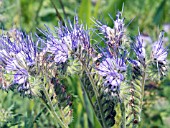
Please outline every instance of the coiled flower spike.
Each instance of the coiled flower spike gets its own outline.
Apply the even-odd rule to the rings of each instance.
[[[127,70],[125,69],[127,68],[125,62],[124,57],[126,56],[120,56],[120,58],[118,57],[108,57],[103,60],[99,65],[98,67],[97,65],[97,70],[100,75],[104,77],[105,77],[105,85],[109,87],[112,91],[119,91],[120,85],[121,83],[124,79],[124,77],[122,73]]]
[[[117,47],[121,45],[125,30],[124,25],[124,18],[122,18],[122,12],[118,12],[116,16],[116,20],[112,22],[114,22],[114,26],[115,27],[111,28],[106,25],[104,25],[98,21],[97,20],[97,25],[99,28],[99,29],[106,39],[107,39],[106,44],[110,46],[109,47],[111,46],[113,48]]]
[[[164,63],[166,62],[167,54],[168,54],[167,49],[163,47],[163,43],[164,31],[162,31],[159,36],[158,42],[157,40],[153,45],[152,50],[152,55],[153,59],[159,62]]]
[[[75,23],[73,26],[70,21],[69,24],[69,26],[63,26],[61,23],[60,26],[58,28],[54,28],[56,29],[56,36],[52,34],[51,30],[48,29],[48,32],[41,32],[46,36],[47,40],[47,46],[46,51],[50,53],[54,56],[54,61],[59,64],[63,62],[66,62],[69,57],[70,57],[71,53],[77,52],[76,51],[81,45],[81,49],[89,49],[90,47],[90,39],[88,31],[86,31],[83,25],[79,25],[78,18],[76,15],[75,19]]]
[[[162,31],[159,36],[158,42],[157,40],[153,45],[152,50],[152,54],[151,56],[153,61],[160,72],[162,76],[164,75],[166,70],[167,70],[166,64],[167,62],[167,58],[168,52],[167,48],[164,48],[163,45],[164,41],[163,43],[164,31]]]
[[[143,65],[145,65],[145,58],[146,54],[145,56],[145,50],[143,41],[140,36],[140,34],[136,37],[136,41],[134,45],[134,50],[138,59],[139,62]]]
[[[25,93],[26,90],[27,92],[30,88],[28,80],[30,76],[30,69],[36,65],[37,50],[36,45],[33,41],[30,35],[25,35],[25,34],[19,31],[15,30],[14,33],[14,37],[12,38],[8,35],[1,35],[0,40],[1,44],[0,49],[0,65],[4,70],[3,74],[9,74],[13,76],[13,80],[12,83],[9,84],[14,85],[18,84],[18,91],[21,92],[21,91]],[[32,73],[35,75],[37,74]],[[6,86],[9,87],[11,86]]]

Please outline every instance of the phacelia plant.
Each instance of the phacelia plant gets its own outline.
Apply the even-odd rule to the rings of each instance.
[[[67,85],[63,81],[68,76],[78,74],[82,85],[82,89],[87,95],[95,114],[103,128],[113,127],[116,123],[120,127],[137,127],[142,119],[141,112],[142,114],[145,92],[145,85],[150,80],[158,81],[158,77],[161,80],[165,75],[168,68],[167,61],[168,50],[164,45],[163,37],[165,31],[161,31],[157,41],[148,46],[152,48],[151,52],[147,49],[144,41],[139,33],[133,40],[127,34],[122,12],[118,12],[114,21],[113,20],[114,27],[112,28],[105,24],[104,24],[97,20],[94,21],[99,33],[98,35],[103,37],[104,46],[97,45],[92,45],[91,38],[90,29],[79,23],[77,15],[75,16],[73,25],[69,20],[67,24],[61,24],[53,30],[51,30],[46,26],[46,30],[39,29],[39,30],[43,36],[36,35],[34,41],[31,35],[28,35],[18,30],[10,30],[7,34],[3,33],[0,37],[0,88],[6,91],[11,90],[16,91],[22,95],[31,98],[37,97],[40,98],[56,121],[55,120],[56,125],[64,128],[68,128],[73,119],[74,110],[72,108],[73,100],[72,96],[67,89]]]

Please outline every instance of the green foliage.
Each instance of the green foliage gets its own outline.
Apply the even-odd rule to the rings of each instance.
[[[97,104],[97,99],[100,99],[100,103],[103,113],[102,111],[107,126],[113,126],[114,122],[116,127],[121,125],[118,122],[121,118],[119,106],[114,105],[115,101],[108,97],[110,94],[106,89],[101,87],[102,83],[98,77],[93,71],[93,68],[90,61],[88,65],[84,65],[88,70],[88,72],[84,71],[81,75],[81,82],[76,75],[67,76],[58,86],[54,86],[54,82],[51,86],[46,86],[46,88],[50,94],[50,97],[54,106],[59,103],[61,103],[61,107],[59,104],[60,113],[57,109],[56,111],[60,114],[63,121],[70,123],[68,127],[75,128],[88,128],[95,127],[97,128],[102,127],[97,118],[101,119],[102,118],[99,111],[99,107]],[[162,29],[162,25],[170,22],[170,0],[138,0],[134,1],[128,0],[93,0],[92,2],[89,0],[62,0],[66,16],[59,1],[60,0],[53,0],[56,7],[62,17],[66,21],[68,17],[73,21],[73,16],[77,13],[81,21],[91,27],[95,26],[91,19],[93,17],[102,21],[111,26],[114,24],[108,14],[109,14],[114,18],[117,10],[121,10],[124,2],[124,17],[126,17],[126,24],[129,24],[132,19],[134,19],[128,27],[127,31],[130,31],[133,35],[137,34],[138,25],[141,32],[153,36],[156,31],[157,33],[157,28]],[[53,6],[49,0],[0,0],[0,29],[4,31],[14,28],[18,28],[28,32],[39,33],[36,28],[42,28],[45,24],[51,28],[59,23],[57,22],[59,21]],[[37,128],[46,127],[55,127],[54,121],[46,107],[41,103],[40,99],[29,99],[20,97],[19,95],[10,91],[8,93],[0,91],[0,127],[33,127]],[[154,80],[153,83],[146,83],[145,89],[147,94],[144,100],[144,104],[140,127],[160,127],[165,128],[170,126],[169,122],[170,114],[169,108],[170,104],[170,100],[169,95],[170,91],[169,87],[170,81],[170,75],[168,74],[163,84],[161,84]],[[131,94],[128,88],[128,93],[133,99],[134,105],[140,104],[140,94],[141,88],[139,85],[141,79],[139,75],[133,82],[129,83],[130,87],[129,88],[134,90]],[[138,119],[140,108],[129,106],[130,100],[127,104],[129,109],[129,113],[128,118],[129,122],[134,121],[134,119]],[[74,73],[83,68],[80,62],[69,62],[73,67],[67,69],[67,72]],[[90,83],[89,74],[93,81],[96,76],[98,81],[94,81],[94,84],[97,85],[97,91],[101,94],[96,98],[94,95],[93,87]],[[71,100],[67,97],[70,96],[64,91],[65,88],[72,96]],[[96,35],[95,39],[99,42],[102,41]],[[62,86],[62,83],[69,86]],[[71,108],[70,102],[74,105]],[[98,112],[97,117],[94,115]],[[156,94],[157,98],[153,98]],[[32,82],[38,82],[33,80]],[[72,113],[72,116],[68,115]],[[6,77],[7,74],[3,76]],[[39,95],[41,94],[35,92]]]
[[[0,118],[1,116],[0,121],[0,127],[10,127],[15,126],[19,124],[20,124],[21,116],[20,114],[14,114],[14,112],[13,112],[15,108],[14,105],[14,104],[10,106],[7,110],[1,107],[3,106],[0,106]]]
[[[94,66],[93,67],[94,61],[94,59],[89,51],[84,50],[84,49],[77,53],[80,53],[78,54],[75,53],[75,54],[81,64],[83,70],[81,78],[81,81],[83,85],[83,88],[87,95],[94,110],[94,111],[98,118],[103,128],[104,127],[112,127],[115,123],[115,122],[114,118],[116,114],[115,108],[116,100],[118,99],[118,95],[117,98],[115,93],[115,99],[112,98],[113,92],[109,91],[107,88],[103,87],[103,83],[104,84],[101,77],[95,73]]]
[[[125,106],[126,116],[125,114],[126,126],[129,127],[133,127],[137,126],[137,124],[141,121],[141,117],[140,117],[142,109],[142,104],[143,90],[142,83],[144,80],[143,81],[144,69],[140,67],[142,66],[132,65],[128,70],[131,74],[128,73],[127,77],[128,77],[130,81],[128,82],[128,86],[124,88],[123,93],[126,93],[125,97],[124,95]]]
[[[89,26],[91,21],[90,19],[91,15],[91,1],[89,0],[82,0],[80,7],[79,14],[80,19]],[[87,13],[84,13],[85,12]]]
[[[159,24],[161,24],[161,20],[162,20],[164,15],[164,11],[165,9],[164,8],[166,4],[167,0],[163,0],[160,4],[156,11],[154,15],[153,22],[158,25]]]
[[[51,85],[47,85],[46,88],[46,90],[48,90],[48,97],[49,97],[51,101],[48,100],[47,95],[47,94],[41,95],[44,96],[42,98],[46,104],[49,108],[50,109],[53,109],[51,108],[50,108],[50,104],[51,104],[53,108],[57,113],[65,125],[68,126],[72,121],[72,113],[71,104],[72,106],[71,96],[69,96],[66,92],[65,86],[60,83],[59,82],[56,78],[52,78],[51,83]],[[47,92],[42,92],[42,94],[45,93]],[[45,98],[44,95],[46,96]]]

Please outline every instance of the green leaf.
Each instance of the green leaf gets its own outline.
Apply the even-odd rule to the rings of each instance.
[[[82,21],[88,25],[86,26],[90,26],[91,19],[90,21],[91,15],[91,0],[82,0],[81,5],[80,3],[79,14],[78,15],[80,19],[80,21]]]
[[[100,6],[101,4],[101,0],[98,0],[94,8],[94,10],[93,17],[96,18],[97,18],[97,16],[99,13]]]
[[[153,22],[158,25],[159,24],[160,24],[162,19],[163,19],[164,8],[166,4],[166,0],[163,0],[160,4],[155,13],[155,14],[153,18]]]

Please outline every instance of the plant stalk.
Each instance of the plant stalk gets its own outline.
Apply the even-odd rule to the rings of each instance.
[[[125,105],[123,101],[122,102],[120,105],[121,113],[122,120],[121,124],[121,128],[126,128],[126,120],[125,109]]]
[[[99,98],[99,94],[96,87],[95,88],[95,84],[90,74],[89,75],[89,71],[87,67],[84,63],[84,62],[81,61],[82,65],[83,65],[83,69],[84,69],[90,81],[94,91],[96,97],[98,108],[99,106],[99,111],[100,113],[103,126],[103,128],[107,128],[106,124],[105,123],[104,117],[101,107],[99,100],[98,96]]]
[[[144,90],[146,77],[146,65],[144,68],[144,71],[142,79],[142,93],[141,104],[141,108],[142,110],[142,106],[144,97]]]
[[[140,112],[140,118],[141,116],[142,108],[143,104],[144,94],[144,90],[146,77],[146,66],[144,66],[144,70],[142,78],[142,96],[140,102],[141,103],[140,108],[141,109]]]
[[[56,4],[52,1],[54,0],[50,0],[52,5],[53,5],[54,8],[56,12],[56,15],[60,21],[61,21],[63,26],[65,26],[65,25],[64,21],[57,8],[55,5]]]
[[[51,113],[59,124],[62,128],[68,128],[68,125],[67,127],[59,117],[57,113],[55,111],[53,107],[53,105],[51,101],[49,96],[45,87],[45,85],[43,85],[43,91],[47,100],[48,104],[50,108],[50,111]]]

